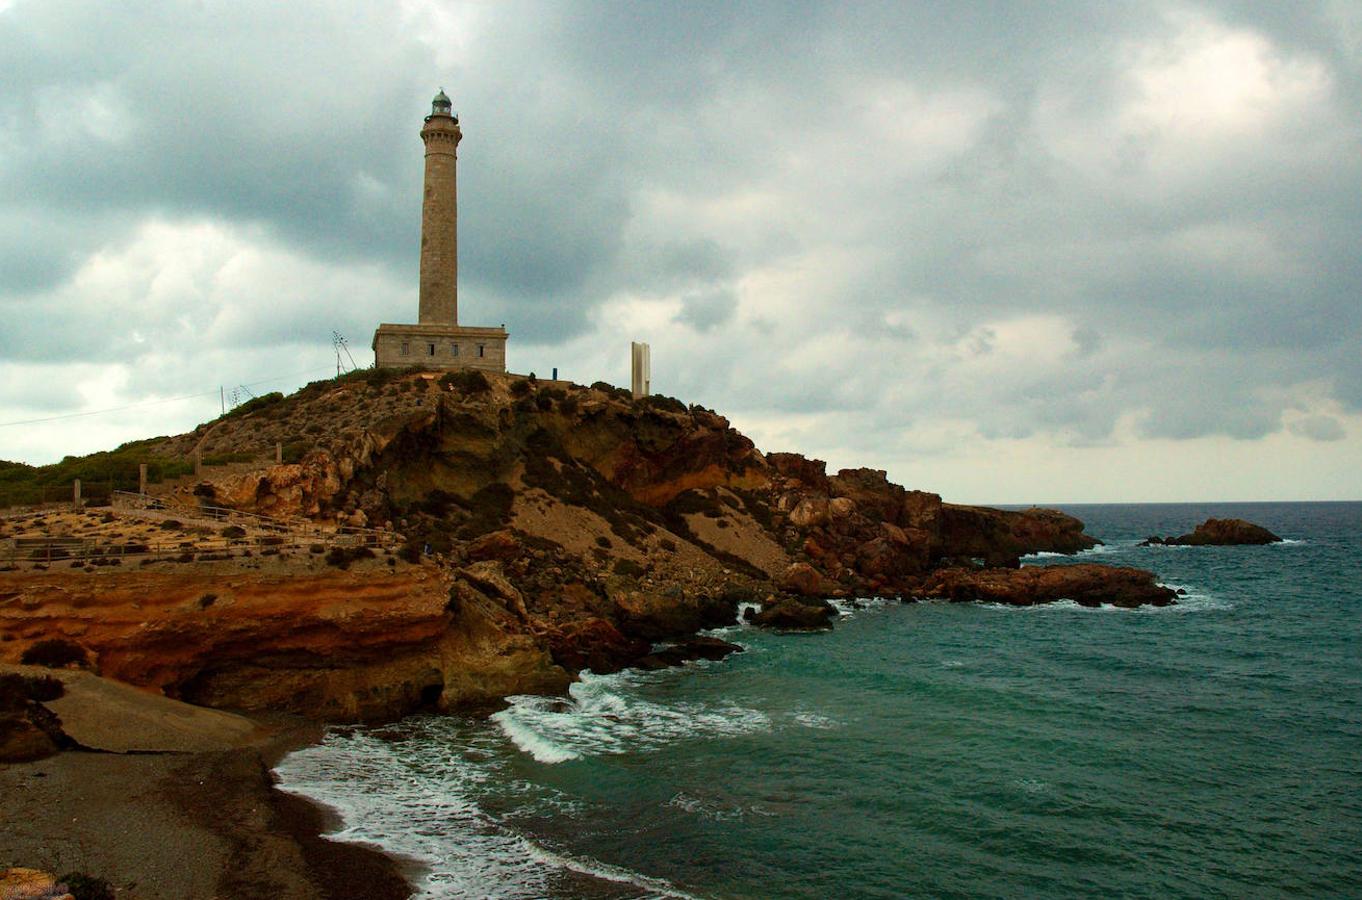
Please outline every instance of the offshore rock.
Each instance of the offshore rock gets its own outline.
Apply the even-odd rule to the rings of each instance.
[[[762,608],[751,620],[755,625],[781,630],[819,630],[829,628],[836,615],[835,609],[825,601],[814,603],[807,600],[784,598]]]
[[[646,670],[653,670],[681,665],[686,662],[700,659],[714,661],[720,660],[733,653],[742,652],[743,648],[739,645],[709,636],[697,636],[654,651],[634,661],[632,666]]]
[[[929,599],[943,599],[957,602],[978,601],[1020,606],[1027,606],[1067,599],[1089,608],[1109,604],[1122,608],[1133,608],[1146,605],[1160,607],[1174,604],[1176,595],[1172,589],[1157,584],[1153,574],[1140,569],[1092,564],[1033,566],[1016,569],[1000,568],[980,569],[950,568],[935,572],[925,580],[920,596]]]
[[[1211,518],[1197,526],[1192,533],[1174,537],[1151,537],[1142,542],[1142,546],[1163,545],[1196,546],[1262,545],[1279,542],[1283,539],[1265,528],[1241,519],[1219,519]]]

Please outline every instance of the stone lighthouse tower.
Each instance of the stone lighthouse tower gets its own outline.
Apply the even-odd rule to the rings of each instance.
[[[425,164],[420,267],[419,322],[424,323],[457,325],[457,146],[462,136],[457,117],[453,114],[450,100],[442,90],[434,97],[431,115],[426,117],[421,137],[425,145]]]
[[[425,161],[419,277],[418,325],[381,323],[373,338],[376,367],[414,367],[426,369],[478,368],[505,372],[505,348],[508,335],[504,328],[463,327],[458,324],[457,243],[457,148],[462,136],[458,117],[443,89],[432,100],[432,108],[420,133],[425,147]]]

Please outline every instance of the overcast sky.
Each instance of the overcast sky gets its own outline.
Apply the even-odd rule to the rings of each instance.
[[[888,470],[891,478],[962,502],[1362,498],[1362,5],[1353,0],[1157,2],[628,3],[96,2],[0,0],[0,424],[127,407],[115,412],[0,427],[0,458],[39,463],[191,427],[219,413],[218,387],[286,391],[336,371],[330,333],[340,331],[363,366],[376,323],[415,321],[422,151],[418,128],[440,86],[460,115],[460,322],[508,326],[511,370],[627,385],[629,340],[651,342],[654,390],[720,410],[762,447]]]

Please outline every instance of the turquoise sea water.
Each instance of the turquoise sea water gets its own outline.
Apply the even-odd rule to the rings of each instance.
[[[284,787],[338,808],[347,822],[338,838],[371,842],[422,861],[424,897],[973,897],[1362,895],[1362,503],[1067,506],[1107,545],[1075,559],[1141,566],[1189,592],[1179,606],[1158,610],[1083,609],[1067,602],[1023,610],[974,604],[882,604],[851,610],[831,633],[783,636],[735,626],[723,633],[749,649],[726,660],[665,671],[584,678],[568,698],[521,698],[490,720],[419,716],[382,729],[337,729],[320,745],[289,756],[278,769]],[[1250,518],[1291,540],[1268,548],[1139,548],[1147,534],[1183,533],[1212,514]],[[1073,559],[1044,557],[1027,564],[1069,564]]]

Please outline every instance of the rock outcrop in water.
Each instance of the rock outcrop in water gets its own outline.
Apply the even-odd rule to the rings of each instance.
[[[788,453],[762,454],[721,415],[659,396],[636,401],[620,390],[461,371],[443,377],[383,370],[313,385],[290,398],[159,443],[150,452],[230,454],[289,440],[300,461],[207,475],[175,492],[187,523],[199,504],[392,529],[402,536],[401,548],[337,571],[303,547],[283,547],[267,561],[228,552],[191,565],[157,562],[136,568],[0,572],[0,661],[12,661],[43,637],[70,641],[98,672],[206,706],[287,710],[333,720],[387,718],[424,705],[440,708],[485,703],[512,693],[561,691],[582,668],[604,673],[635,664],[651,666],[728,651],[686,641],[703,629],[734,623],[740,602],[759,607],[755,622],[781,628],[823,628],[835,617],[825,598],[943,596],[1032,603],[1067,596],[1080,602],[1163,603],[1168,599],[1129,571],[1098,566],[1016,569],[1020,555],[1040,551],[1071,553],[1096,544],[1077,519],[1054,510],[1010,511],[946,504],[936,494],[903,489],[879,470],[851,469],[828,474],[824,463]],[[655,654],[655,642],[684,642]]]
[[[1151,536],[1142,542],[1143,546],[1165,545],[1176,546],[1200,546],[1261,545],[1280,542],[1284,540],[1265,528],[1241,519],[1219,519],[1211,518],[1197,526],[1192,533],[1174,537]]]
[[[936,571],[925,581],[923,598],[956,601],[980,601],[1019,606],[1027,606],[1067,599],[1091,608],[1106,604],[1122,608],[1171,605],[1176,603],[1174,590],[1157,584],[1152,573],[1140,569],[1090,564],[1077,564],[1018,568],[965,569],[951,568]]]

